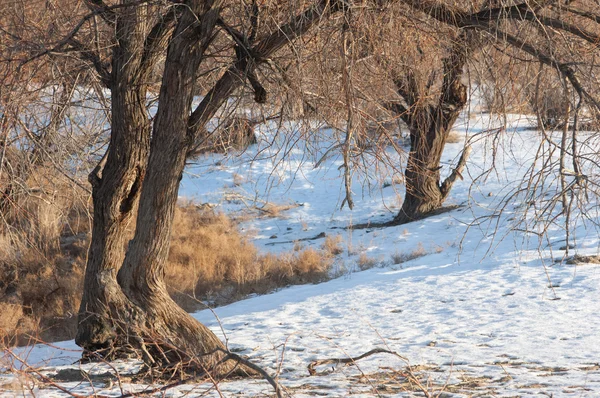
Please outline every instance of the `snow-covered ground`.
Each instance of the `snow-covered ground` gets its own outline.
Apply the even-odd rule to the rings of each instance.
[[[335,265],[342,276],[322,284],[289,287],[268,295],[254,297],[211,311],[201,311],[193,315],[227,341],[229,348],[246,356],[278,378],[289,394],[297,397],[330,396],[424,396],[423,389],[432,396],[565,397],[600,397],[600,318],[597,307],[600,297],[600,267],[592,264],[569,265],[562,261],[565,243],[564,218],[559,215],[543,235],[538,225],[520,222],[524,204],[550,197],[539,186],[536,196],[518,195],[503,204],[503,199],[517,188],[530,168],[539,144],[539,133],[524,128],[533,122],[524,116],[510,116],[506,134],[495,136],[493,128],[502,125],[486,116],[464,117],[455,130],[471,141],[473,149],[463,181],[457,182],[447,203],[458,209],[402,226],[353,229],[352,225],[389,221],[398,210],[404,188],[395,184],[392,169],[373,163],[353,176],[355,209],[340,208],[344,194],[340,156],[322,147],[306,146],[302,139],[293,147],[266,126],[257,145],[240,154],[205,156],[189,167],[181,188],[182,199],[191,199],[231,213],[247,214],[242,226],[263,251],[290,251],[299,239],[340,235],[345,249]],[[131,373],[137,365],[122,363],[74,365],[80,354],[73,341],[18,349],[14,353],[43,375],[58,375],[56,383],[62,388],[80,395],[122,396],[123,392],[140,391],[158,387],[120,382],[105,372]],[[209,383],[181,385],[160,393],[166,396],[273,396],[273,389],[262,379],[223,382],[216,388]],[[578,210],[573,218],[578,224],[571,234],[572,252],[584,255],[599,254],[600,238],[594,222],[598,221],[598,208],[594,201],[586,209],[586,218]],[[45,383],[33,384],[17,372],[0,374],[0,396],[69,396]],[[318,375],[309,376],[306,365],[317,359],[354,357],[378,347],[398,353],[402,358],[381,352],[356,362],[355,366],[330,365],[317,368]],[[464,147],[462,142],[447,145],[442,161],[446,175]],[[276,217],[266,217],[258,209],[266,205],[291,205]],[[80,369],[95,382],[73,380],[71,369]],[[375,267],[359,272],[360,259],[370,258]],[[325,239],[301,240],[302,245],[319,248]],[[13,359],[12,368],[31,369],[7,355],[4,360]],[[547,181],[546,190],[555,192],[557,182]],[[493,143],[504,143],[498,151],[492,151]],[[421,257],[398,263],[419,253]],[[522,231],[529,225],[535,234]],[[496,168],[484,175],[494,161]],[[586,169],[589,176],[600,171]],[[389,157],[402,157],[390,151]]]

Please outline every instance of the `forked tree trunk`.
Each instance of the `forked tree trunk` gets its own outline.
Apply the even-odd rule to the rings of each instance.
[[[167,363],[185,361],[185,366],[223,376],[230,372],[255,373],[226,358],[225,348],[217,336],[180,308],[168,295],[164,277],[174,212],[186,157],[200,134],[206,133],[204,127],[235,89],[241,86],[256,66],[254,57],[264,60],[291,40],[305,33],[330,9],[340,11],[328,1],[319,1],[259,42],[232,65],[207,94],[192,114],[191,109],[197,72],[205,52],[213,38],[221,1],[190,0],[175,13],[169,14],[177,25],[172,35],[166,34],[165,19],[161,19],[149,33],[140,10],[147,6],[132,7],[132,15],[123,15],[127,22],[117,33],[120,38],[114,57],[112,74],[113,116],[111,141],[105,166],[99,164],[98,172],[92,176],[94,205],[94,227],[86,274],[77,343],[87,349],[119,350],[130,347],[144,357],[147,362]],[[145,82],[152,64],[154,43],[169,43],[157,111],[149,144],[149,124],[145,109]],[[124,230],[139,196],[139,205],[135,236],[124,254]],[[147,35],[144,41],[138,33],[145,30]]]
[[[444,182],[440,182],[440,161],[449,133],[460,113],[464,108],[467,102],[467,92],[466,87],[461,81],[466,55],[464,47],[456,44],[451,53],[444,61],[444,77],[441,94],[437,103],[427,105],[426,94],[419,92],[418,84],[413,81],[399,88],[399,92],[409,104],[409,109],[404,109],[401,116],[409,126],[411,142],[411,147],[405,173],[405,180],[406,192],[402,207],[394,219],[392,224],[401,224],[417,220],[426,216],[442,206],[449,193],[454,182],[464,167],[470,150],[466,148],[453,172]]]
[[[154,125],[147,172],[140,199],[135,237],[130,243],[123,265],[118,274],[118,282],[126,296],[141,312],[136,320],[134,332],[144,343],[148,361],[172,362],[189,361],[190,366],[219,375],[225,375],[237,367],[233,361],[221,363],[226,354],[225,347],[215,334],[178,306],[168,294],[164,279],[174,213],[177,201],[179,185],[185,164],[187,154],[193,143],[188,127],[197,70],[209,43],[218,18],[219,11],[202,2],[196,2],[196,9],[183,14],[169,46],[164,70],[159,103]],[[198,38],[198,27],[202,27],[202,36]],[[220,99],[214,97],[214,101],[224,101],[227,97]]]

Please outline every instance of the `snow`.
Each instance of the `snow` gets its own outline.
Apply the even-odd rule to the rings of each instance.
[[[533,221],[521,222],[524,211],[530,217],[535,210],[524,207],[533,197],[514,194],[529,171],[540,142],[539,133],[525,128],[535,122],[526,116],[508,115],[504,134],[494,134],[503,123],[486,115],[464,115],[455,130],[469,139],[473,149],[463,180],[457,182],[446,204],[459,206],[454,210],[398,227],[351,228],[360,223],[389,221],[398,210],[403,187],[392,183],[394,169],[370,159],[368,169],[353,173],[354,210],[340,209],[344,194],[340,155],[328,151],[334,139],[317,148],[299,136],[292,148],[285,139],[295,132],[290,124],[288,134],[275,134],[271,125],[261,128],[259,144],[242,153],[203,156],[190,166],[180,188],[181,199],[216,205],[216,210],[237,214],[255,214],[240,225],[263,251],[290,251],[299,239],[314,237],[321,233],[342,236],[345,250],[336,263],[343,275],[322,284],[295,286],[214,309],[199,312],[193,315],[225,340],[231,349],[245,356],[277,377],[288,393],[296,397],[331,396],[424,396],[405,376],[407,364],[431,396],[444,392],[446,397],[477,396],[519,397],[600,397],[600,347],[597,336],[600,324],[596,303],[600,301],[600,267],[591,264],[569,265],[562,261],[565,246],[564,217],[558,215],[542,234],[522,232],[525,227],[539,228]],[[81,368],[88,375],[100,375],[107,372],[134,373],[141,364],[127,363],[73,365],[81,355],[73,341],[14,349],[21,362],[5,353],[0,383],[0,396],[56,397],[69,395],[44,383],[33,384],[21,373],[34,368],[42,375],[52,375],[64,369]],[[164,396],[262,396],[275,394],[263,379],[220,382],[218,389],[209,383],[184,384],[167,390]],[[597,254],[600,246],[597,199],[584,209],[575,211],[573,237],[577,254]],[[74,394],[119,396],[124,392],[159,387],[117,382],[56,382]],[[356,362],[356,366],[321,366],[318,375],[308,376],[307,365],[317,359],[354,357],[378,347],[401,355],[376,354]],[[448,144],[442,160],[446,176],[459,157],[464,143]],[[255,209],[266,204],[295,206],[276,217],[264,217]],[[360,272],[357,261],[361,254],[371,257],[378,265]],[[535,200],[557,189],[557,180],[549,178]],[[424,255],[396,265],[393,259],[416,253]],[[323,239],[301,241],[304,246],[321,247]],[[405,155],[389,150],[388,156],[401,162]],[[505,144],[492,156],[490,151],[494,141]],[[599,172],[586,164],[582,165],[590,177]],[[321,128],[320,135],[333,137],[333,132]],[[590,152],[597,145],[590,139]]]

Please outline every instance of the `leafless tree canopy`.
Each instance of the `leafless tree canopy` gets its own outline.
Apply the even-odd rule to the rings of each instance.
[[[542,212],[562,206],[564,213],[598,185],[586,175],[587,168],[598,163],[597,154],[590,154],[578,132],[584,126],[594,126],[600,110],[597,59],[600,42],[600,18],[598,1],[460,1],[224,0],[53,0],[41,1],[7,0],[0,5],[0,207],[4,228],[10,224],[9,215],[35,187],[36,169],[52,169],[92,197],[93,225],[76,343],[106,358],[136,352],[152,365],[182,360],[199,369],[225,375],[236,369],[217,337],[177,306],[169,296],[163,279],[179,184],[187,159],[224,143],[220,132],[238,124],[248,138],[248,126],[270,119],[317,121],[331,128],[338,143],[329,149],[342,153],[346,204],[352,209],[352,173],[368,159],[390,163],[404,178],[406,193],[402,208],[391,223],[407,223],[440,209],[465,167],[471,149],[467,145],[448,176],[441,176],[440,159],[454,123],[469,103],[470,82],[483,91],[490,112],[534,112],[547,145],[553,145],[546,129],[563,128],[561,143],[554,144],[560,159],[533,176],[524,189],[534,189],[536,179],[558,172],[561,190],[556,201]],[[126,250],[126,229],[135,217],[137,229]],[[404,133],[410,138],[410,150],[405,155],[397,139]],[[240,121],[235,107],[259,116],[252,120]],[[210,124],[221,117],[221,130]],[[307,136],[319,136],[307,129]]]

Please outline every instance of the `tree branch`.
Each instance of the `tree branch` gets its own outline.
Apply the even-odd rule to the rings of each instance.
[[[451,174],[446,178],[440,187],[441,194],[444,199],[446,198],[450,191],[457,178],[463,180],[462,173],[466,165],[466,163],[470,155],[472,149],[470,145],[467,144],[462,153],[457,166],[453,170]]]
[[[380,348],[376,348],[367,352],[356,357],[336,358],[330,358],[321,360],[317,360],[310,363],[307,368],[311,376],[317,375],[315,367],[325,365],[349,364],[353,364],[357,361],[365,358],[375,354],[382,353],[391,354],[407,362],[407,359],[396,352]]]
[[[411,116],[409,110],[400,103],[398,102],[389,102],[383,104],[383,107],[402,119],[406,124],[410,126]]]
[[[116,16],[114,11],[112,8],[105,4],[103,0],[85,0],[86,5],[91,11],[96,12],[108,25],[114,26],[116,22]]]
[[[573,7],[562,7],[561,9],[571,13],[585,18],[600,24],[600,14],[596,14],[572,8]]]
[[[52,47],[38,53],[23,61],[20,66],[22,66],[36,59],[55,52],[59,52],[73,40],[84,24],[96,16],[98,16],[105,12],[121,8],[134,7],[149,1],[150,0],[140,0],[133,3],[117,4],[103,8],[98,10],[94,10],[90,13],[84,16],[74,28],[61,40]]]
[[[243,58],[238,60],[232,65],[228,69],[211,89],[192,113],[188,121],[188,134],[194,143],[197,140],[206,123],[230,96],[243,82],[246,77],[244,73],[247,69],[244,63],[249,62],[248,57],[252,57],[252,69],[260,64],[267,61],[270,56],[287,44],[309,31],[311,27],[321,19],[325,14],[339,11],[341,7],[337,1],[318,0],[316,4],[294,17],[287,23],[257,43]]]
[[[175,26],[175,22],[181,13],[181,7],[170,7],[167,11],[161,18],[159,22],[155,24],[147,36],[144,42],[144,46],[139,68],[139,73],[142,78],[142,81],[146,81],[149,73],[157,61],[160,55],[166,46],[169,38],[173,31]]]
[[[543,63],[557,69],[563,76],[567,78],[578,94],[586,98],[600,111],[600,104],[588,91],[584,89],[576,75],[574,70],[568,65],[559,61],[530,44],[514,36],[500,30],[489,27],[485,29],[485,30],[502,38],[507,43],[518,49],[527,53],[533,56]]]
[[[534,10],[550,5],[555,2],[550,0],[532,1],[492,10],[486,10],[473,14],[467,14],[450,8],[441,3],[423,2],[415,0],[400,0],[405,4],[414,9],[420,11],[445,24],[465,29],[474,29],[487,32],[516,48],[535,57],[543,63],[559,70],[562,75],[566,77],[580,95],[584,95],[600,111],[600,103],[584,89],[575,74],[574,70],[566,64],[558,61],[553,57],[545,53],[531,44],[520,39],[489,24],[494,18],[503,17],[511,17],[539,21],[543,23],[540,18],[544,19],[546,23],[557,26],[551,26],[568,32],[596,45],[600,42],[600,36],[555,19],[536,16]]]
[[[95,70],[98,74],[101,82],[103,86],[108,88],[110,84],[110,73],[106,65],[102,61],[99,54],[95,51],[87,47],[77,40],[73,38],[68,41],[69,46],[71,44],[72,49],[76,51],[80,54],[82,59],[91,62]]]

